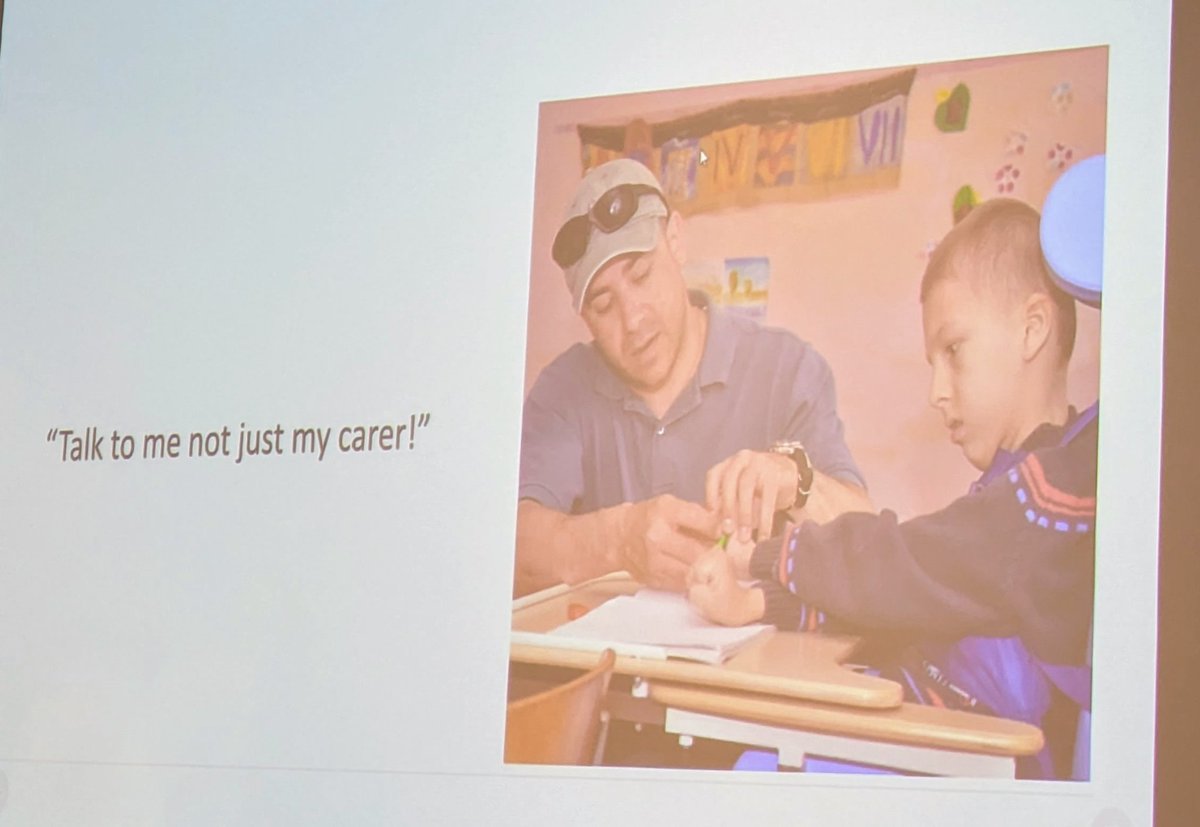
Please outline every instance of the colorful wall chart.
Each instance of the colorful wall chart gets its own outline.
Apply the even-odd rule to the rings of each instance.
[[[819,200],[839,195],[897,187],[904,147],[908,97],[916,70],[906,70],[879,79],[814,93],[764,99],[744,99],[680,118],[653,124],[638,119],[622,125],[578,126],[583,171],[617,157],[635,157],[655,170],[673,207],[684,214],[770,202]]]

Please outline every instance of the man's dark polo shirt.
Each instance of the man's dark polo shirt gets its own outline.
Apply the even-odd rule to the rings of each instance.
[[[765,451],[779,439],[803,442],[815,468],[830,476],[863,486],[863,479],[844,441],[831,370],[822,355],[787,331],[770,328],[707,304],[706,298],[693,295],[693,302],[705,306],[709,319],[706,342],[697,372],[661,420],[611,371],[592,343],[574,345],[543,369],[524,406],[519,495],[564,513],[583,513],[668,493],[686,500],[703,503],[705,475],[709,468],[742,449]]]

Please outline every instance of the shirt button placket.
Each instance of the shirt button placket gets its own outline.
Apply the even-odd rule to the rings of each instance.
[[[672,482],[672,474],[673,466],[666,451],[666,444],[664,439],[667,429],[665,423],[659,422],[654,429],[655,436],[651,471],[652,483],[652,489],[655,495],[675,492]]]

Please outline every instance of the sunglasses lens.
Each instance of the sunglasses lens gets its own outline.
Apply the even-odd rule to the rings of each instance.
[[[618,187],[606,193],[597,201],[592,210],[592,215],[598,227],[606,233],[613,232],[626,224],[637,210],[640,194],[627,187]]]
[[[552,250],[552,257],[559,266],[565,269],[571,267],[581,259],[586,251],[593,225],[604,233],[613,233],[626,225],[638,210],[640,197],[649,192],[661,196],[652,188],[635,185],[620,185],[602,195],[594,204],[588,214],[573,216],[562,226],[555,238]]]
[[[565,223],[556,235],[552,249],[552,257],[559,266],[565,269],[570,267],[577,263],[586,250],[590,229],[590,223],[587,215],[573,217]]]

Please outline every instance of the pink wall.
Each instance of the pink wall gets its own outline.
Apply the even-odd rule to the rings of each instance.
[[[928,372],[923,352],[918,291],[926,248],[952,227],[951,201],[958,187],[970,183],[982,200],[996,195],[995,172],[1009,162],[1022,171],[1011,194],[1039,208],[1060,171],[1047,163],[1047,150],[1057,141],[1073,148],[1073,161],[1104,151],[1107,50],[1098,48],[919,67],[910,94],[900,187],[820,202],[771,204],[694,215],[687,220],[689,258],[717,260],[738,256],[768,256],[771,268],[767,323],[787,328],[814,344],[830,362],[838,383],[839,405],[851,450],[862,467],[877,505],[894,509],[902,518],[934,510],[962,492],[976,473],[946,437],[938,416],[926,403]],[[526,371],[526,391],[543,367],[568,345],[589,335],[572,311],[561,273],[548,252],[581,169],[576,124],[621,124],[638,117],[653,122],[736,99],[793,94],[860,81],[890,72],[870,72],[542,104],[540,112]],[[1099,312],[1079,305],[1079,333],[1069,386],[1071,402],[1080,407],[1097,398]],[[939,93],[962,82],[970,88],[971,102],[966,131],[942,134],[933,123]],[[1065,108],[1055,105],[1050,92],[1062,81],[1071,84],[1071,100]],[[1008,137],[1017,130],[1029,136],[1023,154],[1012,153]]]

